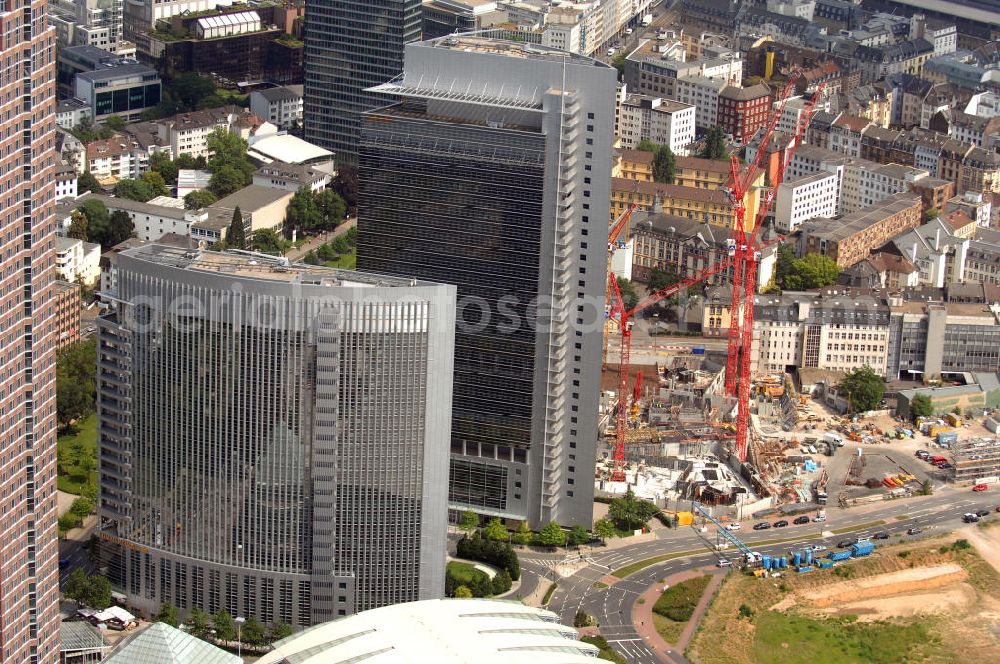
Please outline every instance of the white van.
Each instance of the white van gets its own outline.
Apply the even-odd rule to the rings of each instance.
[[[609,48],[607,52],[607,56],[610,57],[614,55],[616,51],[615,48]]]

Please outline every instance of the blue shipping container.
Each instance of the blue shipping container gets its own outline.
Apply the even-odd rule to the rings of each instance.
[[[840,561],[849,560],[852,555],[850,551],[840,551],[834,553],[831,557],[831,561]]]
[[[862,542],[856,544],[851,547],[852,554],[856,557],[866,556],[870,554],[874,551],[875,547],[871,542]]]
[[[937,434],[937,440],[938,444],[949,444],[957,442],[957,433],[953,432],[941,432]]]
[[[692,354],[695,355],[704,355],[705,353],[705,348],[703,347],[693,347],[692,350]]]
[[[825,569],[832,568],[834,564],[832,560],[827,559],[820,561],[819,566],[821,569]]]
[[[797,572],[799,573],[803,573],[813,571],[814,568],[811,566],[802,566],[797,568]]]

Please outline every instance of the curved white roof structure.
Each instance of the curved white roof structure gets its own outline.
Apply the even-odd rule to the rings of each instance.
[[[516,601],[478,599],[445,599],[412,602],[375,609],[313,627],[277,643],[274,650],[259,660],[258,664],[409,664],[416,662],[432,662],[440,664],[593,664],[598,648],[578,640],[576,629],[559,624],[553,612],[526,606]]]

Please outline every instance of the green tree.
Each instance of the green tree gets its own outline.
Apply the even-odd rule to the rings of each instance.
[[[723,159],[728,159],[727,142],[725,132],[720,126],[713,126],[708,130],[705,140],[705,148],[701,156],[708,159],[718,160]]]
[[[231,166],[238,170],[245,179],[244,186],[250,182],[252,173],[256,168],[247,156],[247,142],[238,135],[230,132],[221,127],[216,129],[206,138],[206,144],[210,152],[210,156],[207,163],[207,168],[214,173],[225,166]]]
[[[921,417],[928,417],[934,414],[934,410],[932,402],[929,396],[923,393],[917,393],[910,402],[909,406],[910,414],[914,421]]]
[[[847,373],[840,383],[839,387],[846,391],[849,399],[851,413],[859,413],[877,409],[881,402],[885,388],[885,384],[882,378],[870,367],[866,365]]]
[[[286,623],[279,622],[272,625],[269,630],[268,639],[271,643],[287,638],[293,634],[293,630],[291,626]]]
[[[227,246],[240,249],[245,249],[247,242],[244,221],[242,213],[238,205],[234,210],[231,222],[225,237],[225,242]]]
[[[649,291],[656,292],[662,290],[678,282],[679,278],[671,267],[664,268],[654,268],[651,272],[648,284]]]
[[[519,525],[517,530],[513,534],[512,538],[515,543],[521,545],[525,545],[530,544],[533,534],[526,521],[522,521]]]
[[[68,427],[72,421],[85,417],[94,411],[96,398],[95,380],[96,366],[96,337],[90,338],[71,344],[57,351],[56,362],[56,411],[58,423],[64,428]]]
[[[141,180],[148,185],[153,193],[153,197],[164,195],[169,195],[169,191],[164,176],[158,171],[152,170],[141,174]]]
[[[190,614],[188,622],[190,634],[200,637],[208,633],[210,626],[209,617],[200,606],[194,606]]]
[[[99,193],[104,193],[104,189],[90,171],[86,171],[78,177],[77,186],[78,195],[86,192]]]
[[[272,229],[261,229],[253,233],[251,241],[251,248],[255,251],[276,255],[282,255],[288,244],[279,234]]]
[[[72,514],[82,519],[90,515],[94,510],[94,502],[85,497],[79,497],[73,501],[70,510]],[[83,458],[89,458],[86,454]]]
[[[549,522],[539,531],[537,540],[540,545],[551,547],[557,547],[565,545],[567,537],[566,532],[555,522]]]
[[[208,189],[218,198],[222,198],[231,194],[243,188],[247,183],[247,177],[236,167],[226,163],[213,172],[209,181],[209,185]]]
[[[304,232],[317,230],[322,226],[323,217],[312,191],[307,187],[300,187],[293,196],[286,209],[285,226],[289,233],[291,229],[297,229]]]
[[[462,512],[459,519],[458,526],[460,529],[468,533],[471,533],[475,531],[479,524],[479,517],[475,512],[467,510]]]
[[[338,172],[332,184],[334,190],[344,201],[348,209],[348,213],[353,214],[357,209],[359,184],[357,166],[351,165],[343,165],[338,168]]]
[[[933,489],[930,479],[925,479],[921,487],[921,495],[932,495]]]
[[[108,231],[104,239],[108,247],[114,246],[126,240],[132,236],[134,232],[134,225],[131,218],[128,213],[123,210],[116,210],[110,216]]]
[[[675,156],[668,145],[661,145],[657,150],[653,165],[653,176],[655,181],[665,183],[672,183],[675,175],[676,161]]]
[[[658,152],[659,146],[647,138],[642,138],[636,148],[638,151],[654,153]]]
[[[962,414],[962,410],[960,406],[957,405],[952,409],[952,413],[956,415],[960,415]]]
[[[155,622],[162,622],[173,627],[177,627],[178,623],[178,615],[177,608],[173,606],[170,602],[166,602],[161,607],[154,619]]]
[[[594,534],[602,540],[602,542],[606,542],[606,540],[615,536],[617,532],[612,521],[606,518],[603,518],[594,523]]]
[[[109,580],[105,577],[101,575],[92,575],[88,577],[88,582],[85,595],[79,600],[84,604],[92,608],[102,610],[110,606],[112,601],[111,592],[111,586]]]
[[[220,610],[213,616],[212,623],[217,638],[223,641],[230,641],[234,640],[236,633],[234,621],[231,615],[224,610]]]
[[[88,241],[88,220],[86,216],[81,210],[77,209],[71,213],[71,223],[67,231],[67,236],[71,238]]]
[[[928,222],[938,218],[940,215],[939,209],[931,207],[927,210],[924,215],[924,220]]]
[[[151,153],[149,159],[150,169],[160,174],[166,184],[174,187],[177,183],[178,172],[179,168],[175,162],[171,160],[169,155],[164,151]]]
[[[176,75],[165,87],[165,95],[176,107],[175,113],[194,110],[198,107],[199,100],[215,95],[215,84],[210,77],[190,72],[186,72]]]
[[[249,617],[244,624],[239,632],[240,640],[244,643],[248,645],[257,647],[262,646],[266,643],[266,634],[264,626],[258,620],[253,617]]]
[[[75,601],[82,602],[82,598],[86,596],[87,590],[89,586],[89,581],[85,572],[80,568],[74,568],[64,583],[63,594],[68,598]]]
[[[618,72],[618,79],[623,80],[625,72],[627,53],[624,49],[615,54],[610,63]]]
[[[322,263],[315,250],[309,250],[302,259],[303,262],[310,265],[321,265]]]
[[[835,261],[826,256],[822,256],[816,253],[811,253],[795,262],[795,270],[801,280],[803,288],[812,289],[835,284],[841,270]]]
[[[507,529],[499,518],[493,517],[495,518],[490,519],[484,528],[483,533],[486,539],[493,541],[499,541],[506,542],[509,538],[509,533]]]
[[[141,202],[150,201],[156,194],[154,189],[147,181],[140,179],[136,179],[126,178],[119,181],[114,188],[114,196]]]
[[[124,130],[126,126],[124,119],[117,115],[111,115],[104,119],[104,125],[109,129],[113,131],[119,132]]]
[[[621,296],[623,305],[626,311],[633,309],[639,302],[639,296],[635,288],[633,283],[624,277],[620,276],[616,278]]]
[[[571,546],[579,546],[590,541],[590,534],[587,529],[579,525],[576,525],[572,527],[567,536],[567,543]]]
[[[648,522],[659,510],[653,503],[637,498],[630,487],[624,497],[612,499],[609,508],[609,515],[619,528],[626,530],[632,530],[644,527]]]
[[[211,191],[205,189],[192,191],[185,195],[184,200],[185,209],[191,210],[195,210],[203,208],[216,202],[217,198]]]
[[[316,195],[316,201],[323,218],[323,228],[330,229],[337,227],[344,220],[347,210],[346,204],[344,200],[341,196],[331,189],[325,189]]]
[[[473,596],[472,592],[467,586],[463,585],[459,585],[454,592],[454,598],[472,598]]]
[[[105,244],[105,239],[109,231],[110,219],[110,213],[104,203],[100,200],[89,198],[78,208],[87,218],[87,232],[89,241],[101,244],[103,246],[110,246]]]

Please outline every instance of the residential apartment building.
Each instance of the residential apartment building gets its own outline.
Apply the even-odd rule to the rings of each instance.
[[[61,348],[80,340],[82,302],[80,284],[57,279],[53,287],[54,331],[56,347]]]
[[[356,161],[362,113],[386,103],[384,96],[370,91],[372,87],[386,83],[399,75],[403,68],[404,45],[421,38],[421,0],[385,0],[375,3],[365,0],[307,0],[305,19],[305,68],[303,118],[305,139],[336,154],[338,162]]]
[[[133,157],[128,137],[118,134],[109,139],[93,141],[87,144],[84,166],[83,170],[89,172],[102,183],[112,185],[119,180],[136,176],[138,172]]]
[[[453,509],[525,520],[534,527],[553,520],[565,524],[590,524],[600,383],[586,371],[601,358],[603,306],[606,282],[605,242],[586,248],[606,234],[617,75],[613,67],[585,57],[536,45],[469,34],[407,45],[403,78],[370,91],[387,97],[384,107],[365,114],[361,132],[358,267],[363,270],[457,284],[460,298],[475,298],[481,311],[498,312],[484,325],[462,325],[456,334],[450,504]],[[525,317],[539,299],[551,302],[556,315],[546,326],[528,326]],[[428,242],[431,237],[455,241]],[[469,310],[467,323],[478,317]]]
[[[918,268],[918,284],[939,288],[952,283],[962,283],[966,278],[965,269],[970,240],[953,234],[951,227],[939,218],[900,234],[892,239],[887,249],[907,259]]]
[[[616,150],[611,176],[635,181],[648,182],[653,182],[653,167],[656,154],[646,151],[623,149]]]
[[[980,228],[970,241],[965,268],[965,277],[967,281],[995,285],[1000,285],[1000,231]]]
[[[840,190],[840,182],[837,173],[818,172],[798,179],[783,182],[778,188],[774,205],[774,223],[776,232],[788,234],[794,231],[802,224],[815,217],[832,218],[836,216]]]
[[[712,79],[697,75],[679,77],[676,82],[674,97],[680,102],[694,106],[696,110],[695,117],[696,128],[705,129],[715,126],[718,122],[719,114],[719,97],[722,91],[728,84],[724,79]]]
[[[826,369],[845,372],[868,365],[879,375],[887,376],[890,308],[879,298],[830,289],[817,292],[786,292],[779,295],[756,295],[754,305],[754,326],[750,370],[762,372],[784,372],[796,367]]]
[[[728,135],[741,144],[748,142],[757,131],[766,124],[771,105],[771,90],[765,83],[759,83],[748,87],[726,86],[718,94],[717,124],[725,130]]]
[[[67,164],[62,163],[57,171],[55,175],[55,199],[72,198],[77,198],[77,187],[78,177],[75,169]]]
[[[853,265],[867,257],[869,253],[905,230],[919,226],[921,222],[921,211],[920,198],[910,193],[901,193],[890,196],[871,207],[857,211],[835,220],[817,219],[802,224],[797,242],[797,251],[800,257],[812,252],[832,258],[841,268]]]
[[[676,154],[685,154],[687,146],[695,140],[695,106],[671,100],[637,95],[628,95],[621,105],[618,114],[618,127],[617,134],[624,148],[636,148],[643,139],[647,139],[658,145],[666,145]]]
[[[3,535],[0,548],[0,660],[6,663],[55,664],[60,661],[59,624],[59,585],[56,477],[57,473],[55,350],[58,342],[55,324],[55,173],[59,166],[56,125],[56,30],[46,21],[47,1],[6,3],[2,16],[3,38],[0,42],[4,92],[0,113],[0,133],[5,139],[0,161],[0,238],[4,268],[0,274],[2,349],[0,360],[0,387],[4,391],[0,411],[0,460],[0,495],[3,499]]]
[[[114,53],[118,52],[119,44],[122,38],[123,0],[52,0],[48,6],[49,20],[56,29],[60,47],[87,44]]]
[[[89,286],[94,285],[100,277],[100,269],[99,264],[101,251],[99,245],[68,237],[57,237],[55,243],[56,252],[55,259],[56,273],[60,279],[73,283],[81,282]]]
[[[250,97],[250,111],[262,119],[284,130],[289,130],[301,126],[303,113],[303,89],[301,85],[290,85],[252,91]]]
[[[946,214],[961,210],[967,214],[976,224],[980,228],[989,228],[991,224],[992,212],[992,202],[989,196],[985,195],[981,192],[966,192],[962,195],[949,198],[943,206],[938,206],[937,210],[942,210]]]
[[[280,622],[300,628],[385,605],[442,597],[444,590],[446,484],[454,334],[455,288],[416,280],[291,264],[285,259],[146,244],[117,254],[114,298],[98,321],[99,517],[99,561],[133,606],[152,616],[168,601],[185,617],[196,606],[209,613],[221,610],[268,625]],[[182,314],[175,303],[187,302]]]
[[[675,167],[673,184],[685,187],[701,188],[723,190],[729,184],[731,177],[730,163],[726,160],[712,160],[703,158],[679,156],[675,158]]]

